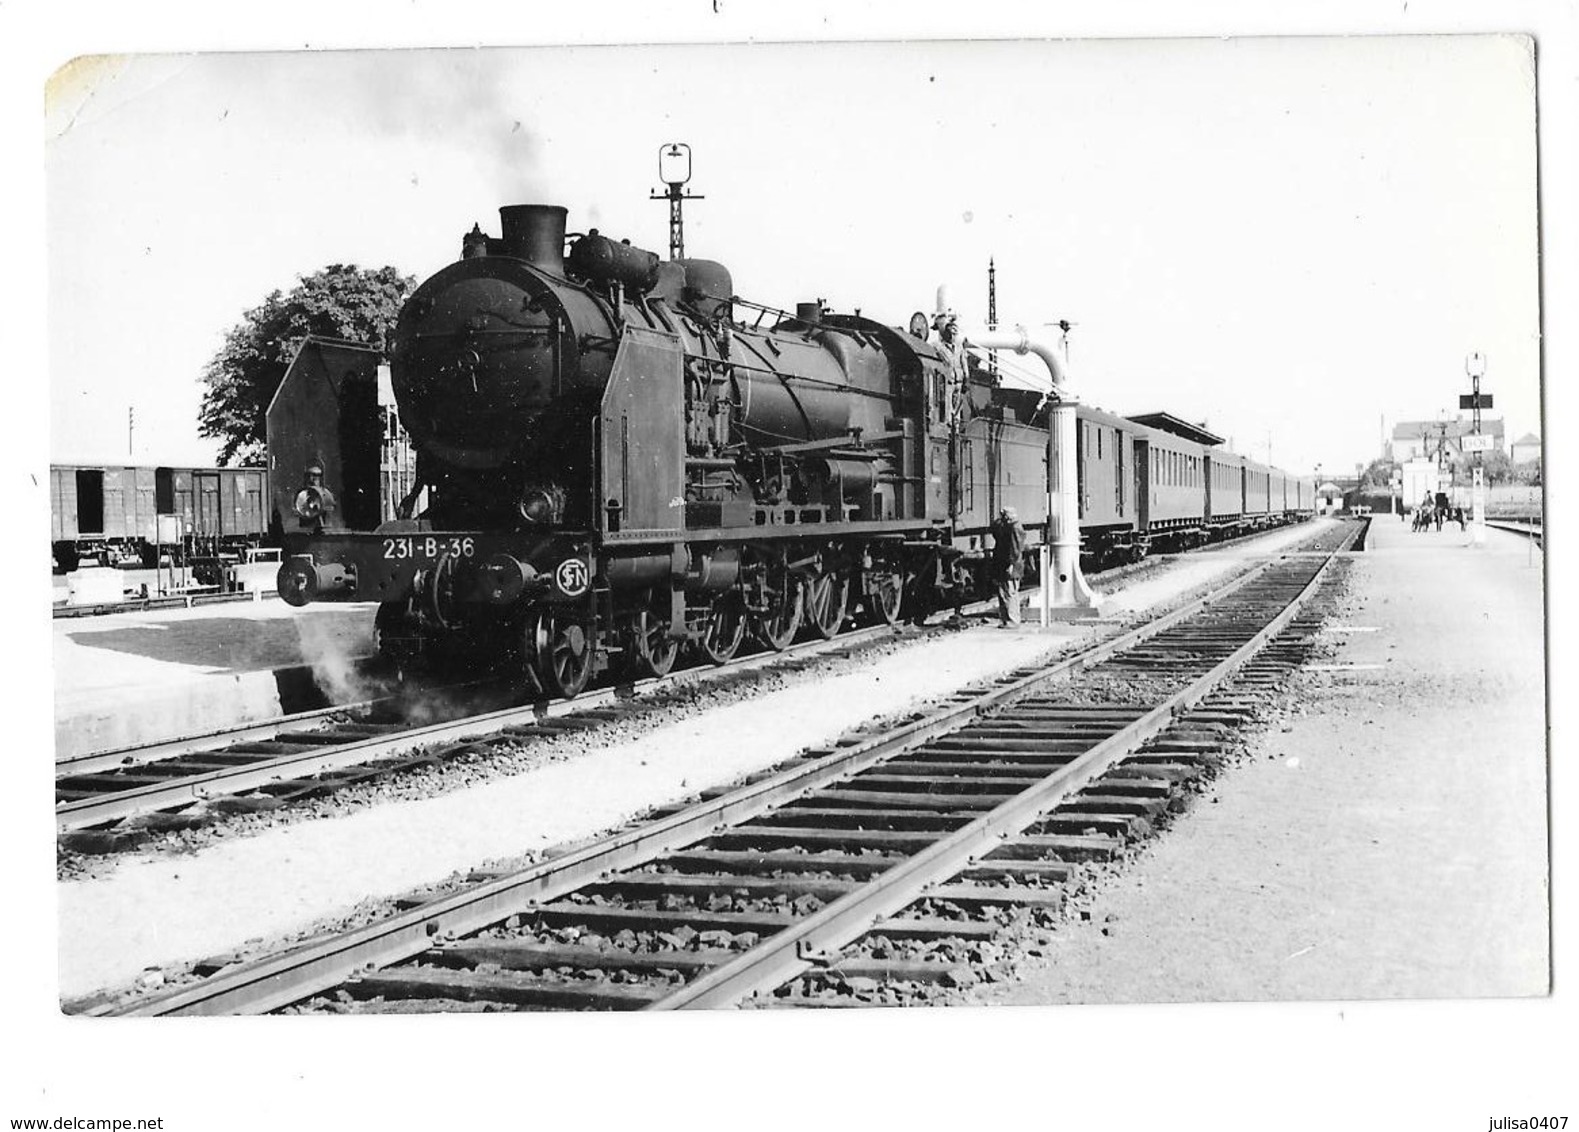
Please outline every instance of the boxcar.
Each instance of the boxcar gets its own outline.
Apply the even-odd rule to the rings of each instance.
[[[73,570],[81,559],[90,559],[105,565],[145,559],[145,548],[153,543],[156,527],[153,469],[125,466],[67,466],[51,466],[50,475],[52,552],[58,569]]]
[[[234,554],[265,541],[268,535],[267,472],[254,468],[203,469],[160,467],[56,465],[50,471],[52,557],[57,571],[73,571],[84,559],[104,565],[153,565],[158,561],[161,517],[166,518],[166,540],[172,527],[180,531],[180,543],[186,554]]]

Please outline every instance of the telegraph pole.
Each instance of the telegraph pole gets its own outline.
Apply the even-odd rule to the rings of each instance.
[[[706,197],[685,192],[684,187],[691,177],[691,149],[687,143],[675,142],[659,147],[659,178],[665,182],[668,190],[664,193],[650,192],[650,200],[667,200],[669,204],[669,252],[671,261],[684,258],[684,245],[682,203],[686,200],[700,200]]]
[[[128,454],[129,458],[134,457],[134,406],[128,406]]]
[[[996,282],[995,261],[994,257],[989,257],[987,315],[987,326],[989,330],[996,331],[997,325]],[[988,351],[988,367],[990,376],[996,385],[998,377],[998,360],[996,351]]]

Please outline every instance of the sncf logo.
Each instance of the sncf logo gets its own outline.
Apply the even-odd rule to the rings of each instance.
[[[570,597],[577,597],[587,592],[590,582],[589,568],[585,561],[573,558],[562,561],[555,570],[555,585],[562,593]]]

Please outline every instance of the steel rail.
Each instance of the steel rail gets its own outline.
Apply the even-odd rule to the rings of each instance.
[[[1539,521],[1523,521],[1515,519],[1487,519],[1484,525],[1498,530],[1530,538],[1538,545],[1543,546],[1543,523]]]
[[[216,750],[239,743],[262,741],[303,730],[334,714],[361,711],[394,700],[396,697],[381,697],[279,716],[265,720],[164,740],[149,744],[118,748],[58,759],[54,763],[56,780],[157,762]]]
[[[892,626],[873,626],[823,640],[800,642],[780,652],[764,651],[717,667],[700,665],[675,673],[596,690],[569,700],[540,701],[333,746],[323,746],[237,766],[203,772],[94,797],[56,804],[57,833],[67,833],[153,812],[176,809],[216,797],[232,796],[269,785],[403,755],[427,746],[485,739],[508,728],[533,725],[544,720],[580,715],[627,701],[640,692],[676,686],[767,666],[790,657],[811,656],[896,632]],[[251,741],[249,734],[305,718],[309,713],[216,733],[190,741],[203,745],[183,748],[184,739],[158,744],[146,750],[169,750],[162,758],[218,749],[232,743]],[[107,753],[118,758],[110,769],[155,761],[136,758],[145,748]],[[320,715],[349,708],[318,709]],[[93,773],[74,767],[70,774]]]
[[[203,982],[117,1008],[103,1007],[88,1013],[119,1016],[216,1015],[268,1012],[332,988],[368,967],[384,967],[416,956],[439,938],[464,936],[567,894],[608,874],[637,866],[769,811],[786,801],[848,776],[961,727],[988,710],[1057,675],[1086,668],[1169,629],[1262,576],[1277,562],[1269,559],[1164,615],[1107,640],[1092,642],[1076,654],[873,737],[568,854],[433,901],[353,931],[217,972]]]
[[[1199,701],[1253,656],[1287,624],[1314,590],[1334,559],[1330,556],[1276,616],[1222,662],[1134,722],[1018,795],[890,869],[860,889],[830,903],[676,992],[647,1006],[650,1011],[730,1006],[755,993],[768,991],[820,965],[818,960],[857,940],[881,920],[895,914],[922,897],[930,886],[948,880],[988,851],[1085,786],[1171,725],[1176,715]]]

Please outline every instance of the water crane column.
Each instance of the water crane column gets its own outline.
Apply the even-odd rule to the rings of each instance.
[[[1034,354],[1046,364],[1052,381],[1052,400],[1048,422],[1049,526],[1046,542],[1050,552],[1043,560],[1042,608],[1044,625],[1056,614],[1066,617],[1094,615],[1103,597],[1092,591],[1081,573],[1079,555],[1078,467],[1076,457],[1077,402],[1068,384],[1066,362],[1056,345],[1040,340],[1020,325],[1010,330],[979,330],[965,334],[966,344],[989,350],[1010,350],[1017,354]]]

